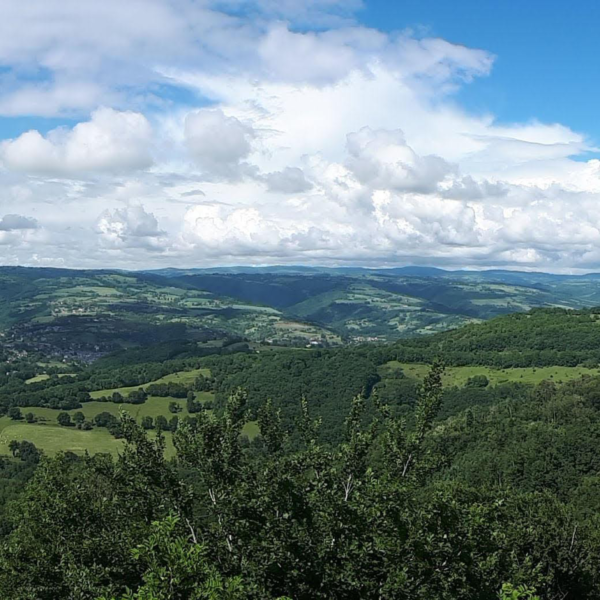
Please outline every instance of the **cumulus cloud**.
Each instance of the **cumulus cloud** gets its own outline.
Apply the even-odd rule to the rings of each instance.
[[[0,244],[4,249],[7,247],[15,249],[20,248],[29,247],[32,242],[34,242],[39,229],[39,225],[36,219],[16,214],[5,214],[0,220]],[[37,236],[39,241],[43,237]]]
[[[115,95],[102,89],[99,85],[93,82],[56,81],[24,85],[14,90],[9,91],[0,97],[0,114],[7,116],[32,115],[48,117],[52,117],[62,112],[65,107],[69,107],[70,112],[86,111],[89,107],[94,106],[100,101],[107,103],[115,100]]]
[[[432,83],[445,85],[454,80],[470,81],[475,77],[489,74],[495,58],[492,54],[484,50],[470,48],[458,44],[454,44],[440,38],[433,38],[417,39],[409,35],[401,35],[393,46],[392,56],[395,64],[405,78],[412,77],[427,79]]]
[[[38,229],[38,223],[36,219],[16,214],[8,214],[0,219],[0,231],[5,232]]]
[[[131,112],[120,112],[105,107],[94,111],[89,121],[80,123],[70,130],[57,129],[44,136],[35,130],[28,131],[17,138],[3,142],[0,147],[0,154],[6,166],[12,170],[53,175],[65,175],[89,172],[120,172],[146,168],[152,164],[151,150],[152,140],[152,129],[147,119],[142,114]]]
[[[297,167],[285,167],[283,170],[269,173],[264,176],[264,180],[266,183],[269,191],[287,194],[297,194],[309,191],[313,186],[307,179],[302,169]]]
[[[254,250],[262,244],[270,244],[279,237],[277,227],[268,223],[256,208],[241,208],[229,210],[222,206],[208,203],[191,208],[185,215],[186,234],[188,241],[207,248],[211,248],[220,252],[223,248],[225,253],[238,253],[240,247]]]
[[[347,165],[358,181],[377,189],[390,189],[401,191],[432,192],[437,189],[437,185],[456,170],[440,157],[431,155],[423,157],[417,155],[407,144],[402,131],[374,130],[366,127],[357,132],[347,135],[348,156]]]
[[[243,24],[210,7],[210,2],[195,3],[190,0],[129,0],[125,4],[119,0],[105,0],[100,4],[90,0],[33,0],[23,3],[18,0],[6,0],[3,4],[3,17],[0,23],[0,64],[11,67],[0,92],[0,114],[31,114],[62,115],[83,114],[111,98],[120,105],[152,99],[155,95],[147,89],[149,84],[161,81],[154,67],[163,62],[178,64],[201,64],[209,55],[226,49],[228,45],[220,35],[214,35],[213,31],[237,33],[237,41],[242,48],[246,37]],[[25,74],[26,86],[18,85],[20,73]]]
[[[134,206],[121,209],[117,209],[113,211],[106,211],[98,218],[97,229],[103,241],[113,246],[141,246],[151,249],[160,249],[160,237],[165,234],[159,227],[158,221],[154,214],[147,212],[143,206]]]
[[[100,104],[113,104],[119,107],[162,103],[163,99],[155,87],[165,83],[159,67],[201,68],[214,73],[224,73],[239,69],[254,70],[261,68],[257,41],[273,26],[273,18],[304,26],[343,24],[352,23],[352,12],[361,6],[358,0],[313,0],[273,2],[269,0],[136,0],[105,0],[101,3],[90,0],[4,0],[0,31],[0,64],[9,69],[0,71],[0,114],[60,116],[84,115]],[[21,86],[18,78],[22,75],[26,83]]]
[[[324,222],[317,226],[304,212],[301,207],[290,204],[282,210],[260,210],[254,207],[234,207],[212,203],[206,203],[190,209],[186,212],[182,240],[188,249],[196,250],[205,258],[232,257],[239,261],[250,255],[263,259],[292,259],[300,253],[309,256],[321,256],[326,252],[338,250],[348,234],[352,235],[354,229],[339,223]]]
[[[0,25],[0,95],[0,114],[76,115],[79,124],[45,133],[33,130],[1,143],[3,203],[0,242],[12,249],[11,262],[30,262],[33,249],[50,261],[73,266],[197,266],[223,263],[290,262],[380,265],[424,263],[452,266],[519,266],[537,268],[600,268],[600,160],[581,160],[593,148],[585,136],[557,123],[498,123],[492,114],[472,114],[461,106],[455,90],[493,72],[494,56],[488,51],[403,32],[385,32],[362,26],[351,13],[359,5],[338,0],[283,1],[139,0],[93,3],[70,0],[6,1],[11,5]],[[34,214],[45,227],[26,229],[20,214]]]
[[[279,81],[324,85],[337,82],[356,70],[368,75],[381,66],[400,75],[405,80],[420,80],[422,84],[436,85],[436,92],[440,93],[440,85],[445,93],[454,89],[454,84],[459,81],[469,81],[475,77],[489,74],[495,57],[488,52],[453,44],[438,38],[417,39],[405,33],[388,35],[373,29],[361,27],[350,27],[314,32],[291,31],[286,25],[279,23],[267,30],[260,42],[258,49],[263,77]]]
[[[442,196],[446,198],[458,200],[479,201],[487,199],[494,199],[497,201],[502,197],[506,197],[509,192],[508,186],[502,182],[497,182],[493,183],[485,179],[477,181],[469,175],[464,175],[466,176],[449,179],[439,184],[438,189]]]
[[[249,165],[245,161],[251,151],[251,142],[255,135],[253,129],[233,116],[227,116],[219,109],[204,109],[187,115],[184,128],[186,144],[191,155],[207,179],[223,179],[236,180],[249,170]]]
[[[299,82],[328,83],[338,80],[359,65],[358,58],[352,46],[338,43],[325,33],[293,33],[284,25],[277,25],[266,34],[259,47],[259,53],[265,70],[269,76],[275,79]]]

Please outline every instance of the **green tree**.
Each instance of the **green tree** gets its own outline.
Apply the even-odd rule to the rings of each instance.
[[[20,446],[20,442],[16,440],[12,439],[14,440],[10,440],[8,447],[14,457],[17,457],[19,452]]]
[[[240,577],[223,577],[216,568],[207,561],[207,552],[206,547],[180,533],[179,518],[174,516],[166,516],[162,521],[153,522],[149,537],[132,552],[134,559],[143,567],[142,582],[138,589],[123,596],[122,600],[172,600],[178,598],[189,600],[243,600],[248,597],[244,592]]]
[[[154,429],[154,422],[152,417],[150,416],[143,416],[141,422],[142,427],[146,430],[149,430]]]
[[[505,583],[502,587],[499,597],[500,600],[540,600],[539,596],[536,595],[534,590],[525,586],[520,586],[516,587],[511,584]]]
[[[30,463],[38,463],[40,459],[41,454],[37,447],[33,443],[26,440],[19,443],[18,456],[22,461]]]
[[[242,432],[250,413],[247,394],[237,389],[220,410],[183,421],[173,437],[177,461],[166,461],[163,435],[151,436],[124,413],[120,422],[126,446],[115,461],[108,456],[43,458],[21,501],[14,503],[11,531],[0,545],[0,599],[25,600],[120,598],[139,600],[240,597],[250,600],[273,600],[282,596],[299,600],[487,600],[517,591],[523,597],[596,599],[600,590],[598,531],[595,519],[583,521],[551,492],[531,493],[500,485],[470,486],[461,481],[464,465],[449,462],[458,449],[479,441],[475,452],[496,475],[496,456],[514,447],[519,439],[530,444],[544,427],[554,428],[572,413],[573,422],[593,423],[585,398],[595,399],[594,387],[582,380],[575,398],[563,406],[556,395],[541,403],[532,397],[498,403],[467,432],[462,417],[439,422],[442,366],[436,363],[419,388],[413,411],[407,416],[368,392],[356,395],[348,409],[339,443],[323,442],[318,400],[298,400],[296,426],[288,436],[281,415],[271,402],[259,410],[260,441],[244,444]],[[562,432],[553,439],[567,438],[571,451],[585,427]],[[545,461],[532,462],[551,438],[542,436],[528,467],[537,468]],[[520,474],[518,456],[508,455],[507,464]],[[595,444],[586,462],[595,473]],[[577,450],[577,463],[585,456]],[[587,494],[595,493],[591,481]]]
[[[469,378],[466,383],[464,387],[484,388],[488,386],[489,382],[488,378],[484,375],[476,375]]]
[[[22,420],[23,418],[22,412],[21,412],[20,408],[16,407],[17,406],[13,406],[8,409],[8,417],[13,420]]]
[[[15,600],[38,599],[119,597],[129,587],[141,585],[145,568],[131,552],[150,540],[153,533],[152,521],[161,521],[170,515],[180,515],[183,523],[190,515],[189,498],[185,486],[164,458],[165,441],[160,435],[152,442],[130,417],[123,415],[121,425],[127,445],[116,461],[105,455],[96,455],[75,463],[63,455],[42,460],[13,517],[13,530],[0,549],[0,597]]]
[[[57,416],[57,420],[58,424],[64,427],[68,427],[72,425],[71,417],[70,417],[69,413],[63,412]]]

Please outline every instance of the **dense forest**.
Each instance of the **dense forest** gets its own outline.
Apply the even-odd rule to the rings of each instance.
[[[185,341],[121,351],[68,373],[52,366],[42,380],[32,379],[36,366],[29,360],[5,362],[0,373],[0,412],[11,418],[26,418],[28,407],[39,406],[64,414],[91,401],[118,404],[121,414],[100,413],[90,427],[104,427],[126,442],[118,456],[61,452],[51,457],[27,440],[10,443],[10,456],[0,460],[0,598],[19,600],[127,600],[208,599],[377,600],[600,599],[600,500],[600,376],[596,375],[600,342],[597,312],[547,309],[505,317],[442,334],[390,344],[326,349],[252,349],[242,345],[209,355]],[[465,382],[443,378],[452,365],[488,365],[490,356],[502,356],[500,367],[552,365],[588,365],[585,376],[565,381],[490,380],[475,369]],[[178,419],[176,405],[171,418],[134,420],[129,411],[152,395],[174,406],[173,398],[187,404],[189,416]],[[402,364],[409,358],[430,365],[423,381],[408,376]],[[250,438],[243,431],[249,420],[257,424],[258,434]],[[196,400],[196,393],[210,393],[215,406]],[[194,375],[179,382],[168,378],[175,372]],[[98,395],[119,387],[123,392]]]
[[[312,418],[307,402],[300,402],[299,446],[292,449],[278,410],[268,401],[259,411],[261,436],[250,446],[239,435],[246,416],[247,396],[241,392],[232,395],[219,417],[201,413],[195,425],[181,427],[175,435],[177,460],[165,461],[163,438],[152,439],[131,419],[123,415],[121,424],[129,445],[116,461],[104,456],[43,458],[19,502],[12,505],[0,556],[0,593],[15,600],[69,598],[141,599],[206,598],[382,599],[597,598],[600,593],[598,570],[598,524],[593,505],[586,502],[594,493],[593,425],[588,439],[578,439],[571,428],[580,415],[560,424],[559,410],[570,414],[575,403],[591,425],[600,421],[590,390],[538,388],[512,413],[509,399],[488,410],[466,412],[443,426],[435,421],[442,402],[440,366],[436,364],[418,390],[411,427],[375,398],[355,397],[345,421],[343,441],[334,445],[319,443],[319,421]],[[547,456],[566,450],[563,446],[548,447],[554,436],[571,448],[560,472]],[[539,424],[540,434],[527,443],[513,444],[525,425]],[[513,465],[538,457],[534,467],[523,474]],[[374,417],[365,422],[366,404],[374,402]],[[481,469],[484,460],[494,458],[492,469]],[[504,447],[497,438],[508,437]]]
[[[527,313],[517,313],[496,318],[480,324],[474,324],[428,337],[414,338],[395,344],[395,358],[408,362],[429,362],[437,356],[443,356],[447,364],[462,365],[476,364],[500,367],[520,367],[554,365],[575,366],[582,363],[595,364],[600,363],[600,309],[573,310],[547,309],[532,309]]]

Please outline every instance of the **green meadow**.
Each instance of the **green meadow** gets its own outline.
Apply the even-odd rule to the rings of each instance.
[[[57,415],[65,411],[72,416],[77,412],[82,412],[88,421],[92,421],[98,413],[106,412],[118,416],[122,409],[139,421],[147,415],[155,419],[161,415],[170,420],[174,415],[168,408],[171,402],[178,404],[180,410],[177,414],[180,420],[189,415],[186,406],[186,400],[178,398],[149,396],[145,403],[138,405],[93,401],[82,404],[82,408],[64,411],[41,407],[30,407],[21,409],[23,414],[32,413],[38,422],[13,421],[7,417],[0,418],[0,454],[10,454],[8,446],[11,440],[28,440],[48,454],[53,455],[60,451],[69,451],[77,453],[108,453],[116,455],[123,445],[123,441],[116,439],[104,428],[95,428],[89,431],[78,430],[74,427],[62,427],[57,424]],[[170,374],[151,383],[164,383],[175,382],[190,385],[199,374],[210,376],[209,369],[197,369]],[[108,396],[117,391],[124,395],[140,387],[148,387],[149,383],[141,386],[127,387],[96,391],[90,394],[94,398]],[[244,428],[244,432],[250,439],[258,435],[258,425],[254,422],[249,422]],[[210,392],[195,392],[196,400],[203,402],[214,400],[214,394]],[[173,454],[172,436],[171,432],[165,432],[168,456]],[[46,377],[41,375],[33,379],[42,380]]]
[[[115,455],[123,448],[123,441],[115,438],[104,428],[95,428],[89,431],[82,431],[72,427],[62,427],[56,424],[55,416],[53,421],[41,422],[30,424],[23,421],[13,421],[6,417],[0,418],[0,455],[10,455],[9,444],[11,440],[21,441],[26,440],[31,442],[48,455],[69,451],[79,454],[87,452],[91,454],[100,453],[107,453]],[[258,424],[252,420],[244,428],[243,433],[251,439],[258,435]],[[174,452],[171,432],[164,432],[167,456],[172,456]],[[173,415],[163,412],[164,416],[170,419]],[[154,431],[149,431],[150,436],[155,435]],[[35,413],[35,408],[30,411]],[[60,411],[54,411],[56,415]],[[179,413],[180,419],[183,413]]]
[[[50,376],[46,374],[39,374],[25,381],[26,385],[27,384],[35,383],[47,380]],[[62,373],[57,376],[60,378],[73,376],[73,374]]]
[[[117,454],[123,445],[123,441],[115,439],[105,428],[95,428],[90,431],[82,431],[72,427],[59,427],[56,420],[61,411],[40,407],[22,408],[23,415],[31,411],[35,416],[38,422],[13,421],[6,417],[0,418],[0,454],[9,454],[8,444],[12,440],[29,440],[49,455],[62,451]],[[476,375],[485,375],[492,385],[514,382],[536,384],[546,379],[561,383],[587,375],[600,375],[600,369],[591,369],[583,367],[540,367],[503,369],[481,366],[446,367],[443,381],[446,386],[464,386],[470,378]],[[168,409],[170,402],[174,402],[181,408],[177,415],[181,420],[188,415],[185,399],[150,396],[145,403],[138,405],[93,401],[83,404],[81,409],[66,411],[72,416],[80,410],[90,422],[98,414],[104,411],[117,416],[123,409],[140,422],[144,416],[155,418],[161,415],[169,419],[174,416]],[[423,379],[430,366],[420,363],[404,363],[392,361],[380,367],[380,374],[384,378],[400,368],[408,378]],[[151,383],[177,382],[187,385],[191,384],[199,374],[210,376],[208,368],[170,374]],[[124,395],[140,387],[146,388],[150,383],[140,386],[126,387],[95,391],[90,394],[94,398],[111,395],[117,391]],[[243,432],[251,439],[258,435],[258,426],[256,422],[248,422]],[[204,402],[215,399],[213,392],[195,392],[197,400]],[[171,432],[165,432],[168,456],[174,454]],[[35,380],[43,380],[45,375],[39,375]]]
[[[65,428],[54,424],[46,424],[40,423],[30,424],[23,421],[13,421],[3,416],[0,420],[0,454],[10,454],[9,443],[13,440],[21,441],[26,440],[33,443],[47,454],[53,455],[60,451],[69,451],[81,454],[88,452],[92,454],[97,453],[109,453],[115,455],[122,448],[123,442],[114,438],[105,428],[99,428],[88,431],[78,430],[74,427]]]
[[[99,398],[105,396],[111,396],[113,393],[118,392],[125,396],[131,392],[140,388],[145,388],[150,385],[155,384],[176,382],[185,385],[191,385],[200,374],[210,378],[210,370],[202,368],[188,371],[183,371],[170,374],[152,382],[137,386],[124,387],[101,390],[91,392],[90,395],[93,398]]]
[[[600,375],[600,369],[592,369],[584,367],[566,367],[558,366],[542,367],[510,368],[504,369],[482,366],[465,366],[461,367],[447,367],[443,379],[444,385],[461,387],[465,385],[468,379],[476,375],[485,375],[492,385],[514,382],[537,384],[544,380],[550,380],[560,384],[586,375],[595,376]],[[391,374],[394,370],[401,369],[408,378],[421,379],[428,373],[429,365],[418,363],[401,363],[394,360],[380,367],[380,373],[382,377]]]

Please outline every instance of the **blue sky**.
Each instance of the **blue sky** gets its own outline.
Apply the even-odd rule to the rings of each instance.
[[[136,268],[246,264],[309,264],[387,266],[414,264],[478,268],[498,267],[573,272],[600,270],[600,133],[595,92],[600,80],[599,3],[581,0],[572,7],[557,1],[400,0],[277,0],[4,0],[0,31],[0,264]]]
[[[600,37],[597,32],[600,21],[600,3],[590,0],[580,0],[570,7],[561,0],[534,0],[524,3],[505,0],[462,0],[455,2],[444,0],[367,0],[355,16],[360,24],[389,32],[410,29],[418,36],[438,36],[455,43],[486,50],[496,55],[493,72],[487,77],[481,78],[460,90],[457,97],[463,105],[476,112],[492,112],[499,119],[509,122],[536,119],[547,122],[559,122],[588,135],[597,144],[600,140],[600,121],[597,117],[600,80]],[[13,118],[0,115],[0,137],[13,137],[31,128],[46,132],[60,125],[72,125],[76,120],[60,118],[42,118],[32,115]],[[184,90],[169,90],[165,88],[162,95],[188,104],[190,99]]]
[[[439,36],[452,42],[485,49],[497,56],[492,74],[461,90],[460,100],[475,111],[490,111],[504,121],[525,121],[531,119],[562,123],[592,136],[596,144],[600,139],[600,121],[597,116],[600,79],[600,37],[597,32],[600,21],[600,3],[593,0],[579,0],[571,4],[560,0],[533,0],[526,2],[506,0],[405,0],[394,2],[383,0],[368,0],[358,18],[370,26],[389,30],[410,28],[419,34]]]

